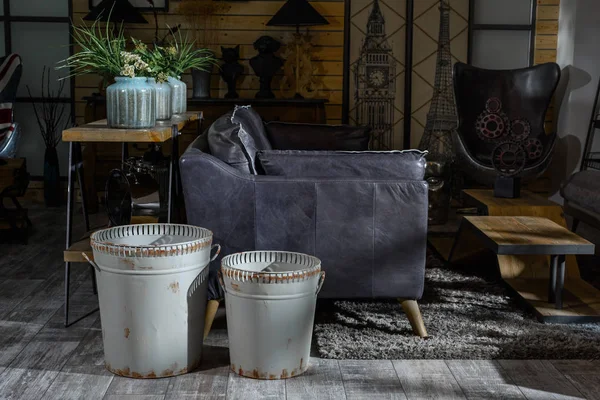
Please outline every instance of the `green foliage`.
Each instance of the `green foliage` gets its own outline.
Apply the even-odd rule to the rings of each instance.
[[[173,45],[176,51],[174,57],[172,69],[176,76],[180,76],[185,71],[189,69],[197,69],[203,71],[208,71],[216,62],[212,52],[208,49],[194,49],[194,41],[190,42],[187,37],[183,39],[180,30],[177,35],[173,35]]]
[[[59,62],[57,69],[70,69],[70,74],[62,79],[84,74],[93,73],[102,75],[106,77],[114,77],[120,75],[124,65],[122,57],[122,53],[126,47],[126,40],[124,36],[122,25],[114,30],[110,29],[107,23],[105,28],[100,27],[97,20],[90,26],[77,26],[73,25],[73,41],[75,46],[80,47],[80,50],[66,59]]]
[[[155,43],[152,49],[138,39],[132,38],[133,51],[126,51],[127,41],[124,36],[122,25],[113,31],[107,23],[105,28],[101,28],[97,19],[91,26],[73,26],[73,39],[75,46],[80,47],[79,51],[66,59],[59,62],[58,69],[70,68],[70,74],[62,79],[83,74],[94,73],[109,78],[119,76],[136,77],[154,77],[159,82],[165,82],[170,77],[179,77],[187,70],[193,68],[206,71],[216,62],[211,51],[207,49],[194,49],[194,43],[183,38],[180,31],[176,33],[168,27],[172,37],[172,42],[162,46]]]

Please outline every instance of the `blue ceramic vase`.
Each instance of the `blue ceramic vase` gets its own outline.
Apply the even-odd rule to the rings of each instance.
[[[187,85],[183,81],[169,76],[168,80],[172,93],[172,110],[173,114],[181,114],[187,112]]]
[[[171,119],[173,114],[172,109],[172,90],[170,85],[166,82],[159,83],[153,78],[149,78],[149,82],[153,85],[155,89],[156,101],[156,120],[162,121]]]
[[[146,77],[115,77],[115,83],[109,86],[106,90],[107,123],[110,128],[122,128],[141,129],[154,127],[156,119],[156,96],[154,86],[150,83]]]

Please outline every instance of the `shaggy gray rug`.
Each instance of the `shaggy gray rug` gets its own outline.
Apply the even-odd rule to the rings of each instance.
[[[424,298],[419,302],[425,325],[431,338],[424,340],[413,336],[409,323],[397,301],[344,301],[320,302],[315,325],[315,344],[320,357],[336,359],[600,359],[600,324],[576,325],[543,324],[538,322],[533,315],[527,313],[498,278],[492,275],[482,275],[480,271],[447,267],[436,257],[428,255]]]

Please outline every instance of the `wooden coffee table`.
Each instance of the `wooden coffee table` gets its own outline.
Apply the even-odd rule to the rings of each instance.
[[[502,277],[515,291],[533,307],[540,320],[550,322],[588,322],[592,320],[600,320],[600,292],[577,276],[569,276],[565,282],[565,255],[573,255],[594,254],[593,244],[549,219],[541,217],[499,216],[465,216],[462,222],[456,242],[460,242],[462,236],[467,232],[476,236],[482,244],[500,257],[504,257],[498,265]],[[523,268],[523,257],[540,255],[550,256],[549,268],[538,264]],[[518,262],[511,262],[511,257],[520,257]],[[448,259],[452,260],[452,251]]]

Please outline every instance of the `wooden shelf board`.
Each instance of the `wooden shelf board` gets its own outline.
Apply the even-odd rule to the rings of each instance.
[[[155,127],[147,129],[122,129],[108,128],[106,119],[101,120],[64,130],[62,134],[62,140],[66,142],[145,142],[149,143],[156,142],[164,142],[172,138],[172,126],[176,124],[180,132],[189,122],[202,119],[202,112],[188,112],[180,116],[175,116],[169,121],[163,121],[158,123]]]
[[[543,322],[564,323],[587,323],[600,321],[600,291],[580,278],[574,278],[566,279],[563,295],[563,308],[559,310],[554,308],[554,304],[548,302],[548,279],[542,279],[515,278],[504,280],[533,310],[539,320]]]

